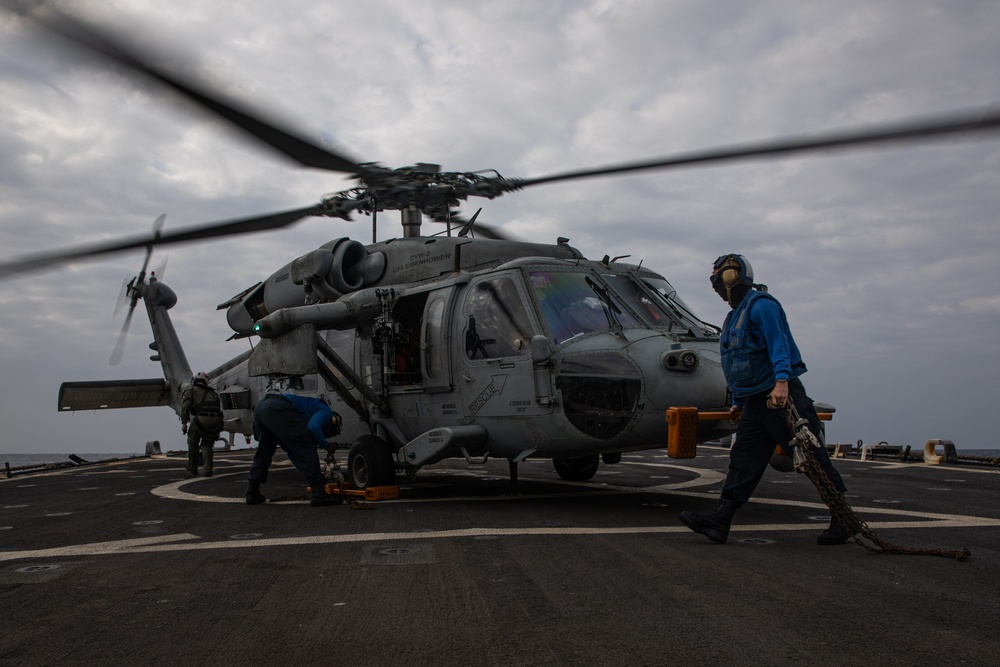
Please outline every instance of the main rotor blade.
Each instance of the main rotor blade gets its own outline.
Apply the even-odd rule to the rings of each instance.
[[[469,229],[474,237],[506,241],[516,240],[500,230],[500,228],[478,222],[474,222]]]
[[[236,126],[255,138],[305,166],[356,174],[364,173],[366,169],[351,158],[319,146],[289,130],[280,128],[276,123],[264,120],[261,113],[231,101],[225,101],[206,83],[196,81],[191,75],[184,79],[171,75],[152,64],[153,57],[137,47],[124,42],[95,27],[49,7],[37,8],[26,15],[36,22],[89,52],[103,56],[134,74],[143,74],[165,85]]]
[[[70,262],[70,261],[137,248],[174,244],[283,228],[305,217],[313,215],[322,215],[323,209],[318,204],[309,207],[254,217],[208,224],[203,226],[166,234],[158,233],[148,236],[102,244],[96,244],[50,254],[38,255],[0,264],[0,279],[29,271]]]
[[[733,161],[757,157],[895,142],[904,142],[950,135],[1000,131],[1000,110],[991,108],[980,112],[967,112],[941,117],[917,119],[859,130],[843,130],[816,135],[715,148],[662,158],[567,172],[512,182],[516,188],[546,183],[645,170],[664,169],[702,163]]]

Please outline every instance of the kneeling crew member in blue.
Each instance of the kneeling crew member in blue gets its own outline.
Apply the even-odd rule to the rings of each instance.
[[[311,490],[311,506],[342,504],[343,500],[341,495],[327,494],[317,449],[327,447],[327,437],[333,437],[340,432],[341,418],[321,399],[289,394],[267,394],[253,409],[254,437],[259,442],[249,474],[249,485],[246,495],[247,504],[265,503],[266,498],[260,491],[260,486],[267,482],[268,470],[278,445],[285,451],[295,468],[307,477]]]
[[[798,377],[807,371],[789,328],[785,314],[779,302],[766,292],[766,287],[754,284],[752,268],[743,255],[729,254],[716,259],[711,279],[712,287],[732,308],[725,321],[720,340],[723,370],[734,402],[730,413],[742,411],[730,453],[730,464],[718,507],[712,514],[681,512],[679,517],[686,526],[718,543],[726,542],[734,512],[750,499],[770,461],[777,444],[786,445],[793,437],[785,409],[772,409],[767,406],[769,398],[777,408],[784,408],[790,400],[801,417],[807,419],[810,431],[823,443],[821,424],[812,402]],[[820,545],[844,544],[849,538],[849,532],[834,519],[817,540]],[[817,461],[840,492],[847,491],[842,479],[832,463],[824,446],[814,450]]]

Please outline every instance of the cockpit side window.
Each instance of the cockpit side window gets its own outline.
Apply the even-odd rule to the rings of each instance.
[[[526,312],[524,301],[514,281],[507,275],[479,281],[471,285],[465,302],[464,313],[465,319],[464,346],[467,359],[490,359],[527,355],[534,331]]]
[[[601,277],[636,311],[642,320],[652,327],[668,327],[673,328],[673,323],[667,312],[651,299],[632,278],[626,275],[607,274]]]
[[[642,282],[654,295],[660,299],[665,310],[674,314],[674,317],[684,322],[686,326],[690,327],[692,332],[697,332],[703,336],[713,336],[718,334],[718,328],[703,321],[693,311],[679,296],[671,284],[662,278],[643,277]]]

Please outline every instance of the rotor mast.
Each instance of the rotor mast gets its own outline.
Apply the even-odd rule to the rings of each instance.
[[[403,238],[409,238],[419,237],[421,233],[421,227],[423,214],[421,210],[412,204],[411,206],[401,209],[401,221],[403,229]]]

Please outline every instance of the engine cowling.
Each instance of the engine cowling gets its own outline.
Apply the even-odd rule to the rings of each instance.
[[[227,319],[230,326],[238,335],[251,336],[256,321],[279,309],[335,300],[346,294],[378,281],[384,273],[387,259],[382,252],[370,253],[364,245],[348,238],[340,238],[330,242],[311,252],[297,258],[269,276],[266,280],[223,305],[228,306]]]

